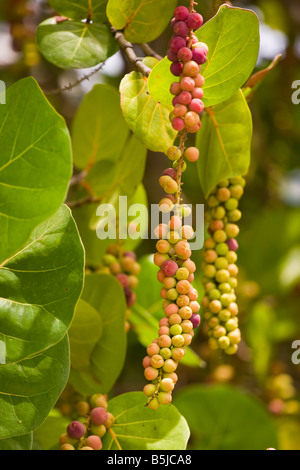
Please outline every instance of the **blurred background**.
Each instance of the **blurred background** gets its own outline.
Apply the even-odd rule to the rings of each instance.
[[[247,177],[247,187],[240,206],[243,214],[239,239],[239,277],[238,296],[240,308],[240,324],[243,340],[236,357],[225,358],[209,350],[204,328],[191,346],[203,361],[202,368],[180,366],[178,390],[190,384],[203,383],[210,384],[219,383],[242,388],[262,401],[273,417],[278,437],[278,449],[300,449],[300,365],[292,363],[292,343],[300,337],[300,105],[292,103],[293,82],[300,79],[300,0],[260,0],[250,1],[235,1],[232,5],[254,10],[260,20],[261,44],[256,70],[266,68],[279,53],[282,59],[255,91],[250,103],[254,125],[251,165]],[[63,71],[48,63],[41,57],[35,41],[35,31],[38,24],[53,13],[46,0],[0,0],[0,78],[7,86],[28,75],[34,76],[45,91],[61,87],[81,77],[86,71]],[[97,83],[109,83],[117,87],[121,78],[131,69],[119,51],[109,59],[102,70],[69,92],[47,96],[55,107],[70,123],[83,96]],[[127,365],[115,388],[114,393],[140,389],[144,385],[141,370],[132,365],[138,356],[144,357],[144,350],[134,333],[130,331]],[[166,159],[160,153],[149,153],[144,181],[149,204],[159,202],[157,178],[166,166]],[[144,282],[148,284],[148,293],[140,287],[137,301],[151,312],[151,300],[155,305],[159,299],[159,289],[154,269],[146,268]],[[184,195],[188,203],[203,203],[204,199],[199,188],[197,174],[191,165],[185,174]],[[151,264],[149,257],[155,248],[151,241],[145,241],[137,247],[142,266]],[[165,55],[172,30],[167,29],[163,35],[150,45],[161,55]],[[199,10],[207,21],[212,15],[218,3],[211,0],[199,0]],[[201,292],[201,273],[199,268],[196,288]],[[197,438],[194,433],[190,446],[197,448]],[[195,260],[201,262],[201,255],[196,253]]]

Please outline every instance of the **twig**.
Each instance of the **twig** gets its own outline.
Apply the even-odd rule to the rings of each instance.
[[[67,85],[61,88],[45,91],[43,92],[47,95],[56,95],[61,93],[65,91],[70,91],[75,87],[82,83],[83,81],[88,80],[89,80],[91,76],[92,76],[101,70],[105,64],[105,62],[104,62],[100,64],[94,69],[89,73],[84,75],[80,78],[74,82]]]
[[[148,45],[150,44],[144,43],[140,43],[142,44],[138,44],[138,45],[143,51],[147,56],[153,57],[159,60],[159,61],[163,59],[163,57],[161,56]]]
[[[132,44],[126,40],[122,32],[115,29],[115,28],[111,27],[111,30],[115,37],[115,39],[120,48],[124,53],[131,64],[135,70],[139,72],[143,75],[147,76],[151,73],[151,69],[145,65],[142,61],[143,59],[136,56]]]
[[[78,200],[66,202],[66,205],[71,209],[77,208],[82,206],[86,204],[100,203],[102,199],[102,197],[88,196]]]
[[[69,186],[73,186],[79,183],[83,180],[84,180],[88,173],[87,169],[80,172],[80,173],[73,175],[71,179],[70,178]]]

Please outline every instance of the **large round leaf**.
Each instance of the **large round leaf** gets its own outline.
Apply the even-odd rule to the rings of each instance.
[[[73,318],[74,310],[82,288],[83,278],[83,264],[84,258],[82,245],[70,211],[66,206],[62,206],[60,210],[51,218],[37,227],[33,232],[23,249],[6,262],[0,266],[0,364],[6,364],[24,359],[45,349],[60,341],[65,334]]]
[[[209,386],[193,385],[181,390],[176,396],[174,402],[178,409],[186,418],[191,430],[191,445],[193,449],[210,450],[264,450],[270,447],[277,448],[276,425],[271,416],[267,411],[265,407],[259,400],[247,393],[232,386],[224,385]]]
[[[67,381],[69,370],[69,348],[67,335],[63,340],[56,345],[40,354],[32,357],[26,360],[7,365],[0,365],[0,406],[1,410],[0,433],[0,439],[4,439],[28,433],[40,425],[46,418],[51,409],[56,402]]]
[[[259,20],[253,11],[223,5],[219,10],[216,16],[202,26],[196,33],[199,40],[206,43],[209,47],[208,59],[201,72],[205,78],[203,101],[206,107],[220,103],[231,97],[247,80],[256,64],[259,48]],[[153,98],[165,105],[170,105],[172,98],[169,90],[174,78],[170,71],[170,61],[165,57],[153,69],[149,77],[149,90]]]
[[[49,0],[50,5],[60,14],[69,18],[80,20],[89,18],[94,21],[101,22],[106,19],[106,5],[108,0],[76,0],[76,2],[72,0]]]
[[[86,276],[84,289],[82,295],[82,299],[89,303],[91,307],[97,311],[101,318],[103,327],[102,333],[95,345],[90,355],[90,365],[85,369],[80,369],[72,368],[71,373],[71,383],[81,392],[90,395],[94,393],[106,393],[111,389],[121,372],[125,360],[127,341],[125,329],[125,324],[126,304],[122,286],[113,276],[105,274],[95,274]]]
[[[59,67],[64,69],[77,68],[87,68],[92,67],[104,61],[116,52],[117,48],[116,43],[108,27],[104,24],[85,23],[78,21],[71,21],[57,22],[55,18],[49,18],[40,24],[36,33],[37,42],[41,52],[48,61]]]
[[[188,426],[184,418],[173,405],[162,406],[157,410],[151,410],[145,406],[146,398],[142,392],[131,392],[120,395],[109,401],[107,410],[115,416],[115,422],[110,431],[103,437],[103,448],[107,450],[116,450],[120,449],[133,450],[185,450],[190,435]]]
[[[149,94],[148,87],[148,80],[139,73],[132,72],[124,77],[120,85],[121,99],[121,106],[126,121],[130,129],[135,133],[136,137],[142,141],[149,150],[155,151],[166,152],[169,147],[173,144],[177,134],[173,129],[170,122],[169,115],[172,109],[170,105],[166,106],[157,101]]]
[[[126,39],[132,42],[137,43],[150,42],[157,38],[164,30],[167,26],[172,16],[172,13],[177,4],[177,0],[124,0],[120,2],[120,0],[109,0],[107,7],[107,14],[111,23],[116,29],[123,30]]]
[[[57,113],[45,98],[36,82],[33,78],[27,78],[17,82],[7,90],[7,104],[0,107],[0,241],[0,264],[19,249],[29,236],[32,229],[38,224],[53,214],[60,206],[66,196],[69,180],[72,174],[70,138],[65,121]]]
[[[247,171],[250,163],[251,153],[252,127],[252,120],[251,113],[241,89],[229,99],[223,103],[207,108],[202,120],[202,128],[197,134],[196,140],[201,156],[197,162],[198,173],[203,192],[207,197],[210,192],[221,180],[243,174]]]
[[[108,85],[98,84],[93,87],[92,91],[86,94],[78,109],[72,124],[72,141],[75,166],[80,169],[90,168],[97,162],[101,160],[102,165],[106,163],[102,160],[109,160],[113,167],[122,150],[128,136],[128,127],[123,117],[120,105],[120,94],[116,89]],[[107,180],[106,171],[103,171],[105,180]]]

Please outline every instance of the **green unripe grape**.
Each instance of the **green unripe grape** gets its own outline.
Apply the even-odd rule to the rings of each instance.
[[[241,177],[243,176],[237,176],[239,177],[234,177],[230,178],[230,183],[233,185],[237,185],[235,184],[241,185],[244,189],[246,182],[245,178]]]
[[[162,356],[164,360],[171,358],[171,349],[167,348],[162,348],[160,351],[160,355]],[[174,324],[173,326],[175,326]]]
[[[178,377],[176,373],[174,372],[170,373],[164,373],[163,376],[165,378],[170,378],[174,383],[175,385],[178,381]]]
[[[229,355],[232,355],[236,353],[238,349],[238,346],[235,344],[230,345],[228,348],[225,349],[225,353]]]
[[[212,300],[219,300],[221,296],[221,294],[220,290],[215,288],[215,289],[210,290],[208,294],[209,295],[209,299]]]
[[[160,404],[166,405],[170,404],[172,400],[172,396],[171,393],[167,392],[159,392],[158,395],[158,400]]]
[[[230,188],[230,192],[232,197],[236,199],[240,199],[242,196],[244,192],[244,190],[242,186],[238,184],[234,185],[233,184]]]
[[[208,206],[211,208],[219,206],[219,202],[217,198],[215,196],[211,195],[211,197],[210,195],[207,201]]]
[[[181,171],[184,172],[186,171],[187,166],[186,162],[183,162],[181,167]],[[174,169],[177,169],[179,165],[179,162],[178,161],[174,161],[172,166],[173,166]]]
[[[106,428],[104,424],[98,425],[96,425],[92,423],[90,427],[91,433],[100,437],[101,438],[105,435],[106,431]]]
[[[181,155],[181,149],[175,146],[171,146],[167,151],[167,156],[171,161],[175,161],[180,159]]]
[[[225,323],[225,327],[228,332],[233,331],[237,328],[238,325],[236,324],[238,323],[236,319],[236,318],[234,319],[230,319]]]
[[[184,204],[183,204],[178,207],[179,213],[183,218],[189,217],[191,215],[191,211],[192,211],[190,207]]]
[[[229,265],[227,269],[228,269],[229,272],[231,277],[236,277],[238,274],[238,269],[237,265],[232,263],[232,264]]]
[[[210,281],[205,283],[204,279],[203,282],[205,284],[204,288],[205,286],[205,291],[208,292],[209,292],[214,289],[216,288],[216,284],[215,283]]]
[[[189,277],[190,273],[187,268],[181,267],[176,272],[175,276],[177,280],[185,280]]]
[[[228,282],[231,287],[231,288],[235,289],[236,288],[238,284],[238,280],[236,278],[232,277],[230,277],[228,281]]]
[[[241,337],[240,330],[238,328],[233,331],[229,332],[228,335],[227,335],[230,340],[230,342],[232,345],[236,345],[241,341]]]
[[[228,270],[224,269],[217,271],[215,277],[218,283],[224,283],[228,281],[230,277],[230,274]]]
[[[225,243],[219,243],[218,245],[217,243],[216,249],[215,247],[217,253],[218,253],[219,256],[226,256],[229,250],[228,245]]]
[[[211,216],[215,219],[223,219],[225,217],[226,213],[226,211],[224,207],[223,206],[219,206],[214,208],[211,210]]]
[[[107,409],[107,401],[104,395],[102,394],[93,394],[90,400],[91,407],[94,408],[101,407]]]
[[[87,415],[89,413],[90,409],[90,404],[88,402],[84,401],[81,401],[77,403],[75,407],[78,414],[78,415],[83,416]]]
[[[104,424],[107,429],[108,429],[113,426],[114,422],[115,424],[115,419],[113,415],[111,415],[113,414],[109,412],[107,413],[108,417],[105,423]]]
[[[182,332],[182,326],[181,328],[180,324],[175,324],[170,327],[170,334],[173,336],[180,335]]]
[[[174,206],[173,202],[168,198],[166,197],[164,198],[162,198],[159,203],[159,207],[160,211],[164,213],[168,213],[171,212]]]
[[[215,266],[217,270],[223,269],[227,269],[229,263],[226,257],[220,256],[220,258],[219,256],[215,262]]]
[[[222,294],[220,298],[220,302],[221,301],[223,306],[226,307],[228,307],[232,301],[232,299],[230,295],[231,294]]]
[[[149,397],[154,395],[154,394],[156,390],[156,385],[154,384],[146,384],[143,389],[144,394]]]
[[[228,261],[229,264],[232,264],[236,262],[237,260],[237,253],[233,251],[228,251],[226,255],[226,257]]]
[[[152,398],[150,401],[149,401],[147,405],[149,409],[155,410],[159,408],[160,404],[157,397]]]
[[[230,223],[232,224],[227,224],[225,227],[225,231],[228,237],[231,238],[236,238],[238,236],[239,232],[240,231],[238,226],[235,224]]]
[[[163,378],[160,383],[160,387],[161,391],[166,392],[171,392],[173,390],[175,385],[172,379],[168,378]]]
[[[224,335],[224,336],[219,337],[218,340],[218,344],[220,348],[224,350],[228,348],[230,345],[230,341],[228,337]]]
[[[114,263],[117,262],[117,258],[114,255],[110,254],[106,254],[105,256],[104,254],[103,260],[103,264],[107,266],[109,266]]]
[[[170,288],[172,289],[168,289],[167,294],[167,299],[174,301],[176,300],[179,294],[177,290],[175,289],[177,288]]]
[[[225,328],[221,326],[218,326],[214,328],[213,332],[213,336],[218,339],[219,338],[226,335],[226,330]]]
[[[169,231],[167,235],[167,238],[170,244],[173,245],[177,243],[177,242],[181,240],[181,238],[178,232],[174,231]]]
[[[211,327],[212,329],[216,327],[217,326],[219,326],[220,322],[218,318],[216,316],[212,316],[208,321],[207,323],[210,329]]]
[[[228,211],[232,211],[236,209],[238,209],[237,208],[239,204],[238,200],[234,198],[229,198],[225,203],[224,205],[225,207]]]
[[[163,367],[163,371],[165,371],[167,373],[175,372],[175,371],[177,368],[177,363],[172,359],[167,359],[164,364]]]
[[[224,179],[220,181],[217,186],[220,187],[228,187],[230,183],[229,179]]]
[[[185,341],[183,336],[179,334],[172,337],[172,342],[173,346],[180,348],[185,344]]]
[[[230,281],[231,278],[230,278],[227,283],[220,283],[218,287],[221,292],[224,293],[230,293],[233,286],[231,286]]]
[[[222,243],[226,241],[227,237],[226,232],[223,230],[216,230],[213,235],[213,237],[217,244],[218,243]]]
[[[235,210],[229,211],[227,214],[228,220],[231,222],[236,222],[240,220],[242,216],[242,214],[240,210],[236,209]]]
[[[209,278],[214,278],[216,274],[217,271],[214,265],[208,265],[202,270],[204,271],[204,275],[208,277]]]

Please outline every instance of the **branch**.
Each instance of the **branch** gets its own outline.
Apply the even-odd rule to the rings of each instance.
[[[66,201],[66,205],[71,209],[75,209],[74,208],[80,207],[86,204],[100,203],[102,199],[102,197],[88,196],[81,199],[73,201],[67,202]]]
[[[142,44],[138,44],[138,45],[143,51],[146,55],[147,56],[153,57],[159,60],[159,61],[163,59],[163,57],[161,56],[148,45],[150,44],[144,43],[140,43]]]
[[[89,73],[84,75],[80,78],[74,82],[67,85],[61,88],[56,89],[43,92],[47,95],[54,95],[59,94],[65,91],[70,91],[75,87],[82,83],[83,81],[88,80],[92,76],[102,69],[105,64],[105,62],[104,62],[100,64],[94,69]]]
[[[137,57],[134,51],[133,46],[131,43],[126,40],[122,32],[115,29],[115,28],[111,27],[111,30],[115,37],[115,39],[120,48],[124,53],[128,60],[136,71],[140,72],[143,75],[147,76],[151,73],[151,69],[145,65],[142,61],[142,58]]]

